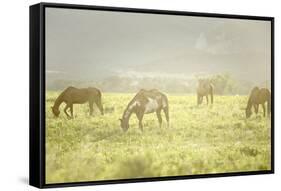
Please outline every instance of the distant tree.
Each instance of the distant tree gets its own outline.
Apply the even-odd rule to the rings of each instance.
[[[214,85],[214,90],[216,94],[237,94],[238,92],[238,85],[237,81],[232,78],[229,74],[218,74],[211,77],[210,78],[211,81]]]

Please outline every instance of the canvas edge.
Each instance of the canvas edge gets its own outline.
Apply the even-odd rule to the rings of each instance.
[[[42,68],[42,28],[43,24],[42,15],[42,4],[40,3],[29,7],[29,71],[29,184],[38,188],[42,188],[45,183],[44,179],[42,176],[43,168],[42,160],[44,156],[42,151],[43,145],[42,143],[43,139],[42,133],[44,129],[42,126],[42,115],[41,108],[43,103],[42,100],[42,78],[41,74]]]
[[[36,72],[38,69],[36,63],[39,59],[39,38],[38,34],[39,28],[39,24],[40,22],[38,18],[39,14],[39,4],[36,4],[29,7],[29,87],[29,144],[29,184],[33,186],[39,187],[39,181],[40,183],[39,176],[40,176],[39,165],[40,160],[39,157],[39,148],[38,144],[39,140],[39,128],[35,128],[38,124],[39,119],[38,114],[38,108],[37,106],[39,102],[39,98],[38,94],[39,90],[38,88],[39,86],[36,82],[38,78]]]

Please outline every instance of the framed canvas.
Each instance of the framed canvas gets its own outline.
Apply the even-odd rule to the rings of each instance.
[[[30,185],[42,188],[69,186],[152,181],[244,175],[269,174],[274,173],[274,17],[269,17],[188,12],[62,4],[42,3],[30,6]]]

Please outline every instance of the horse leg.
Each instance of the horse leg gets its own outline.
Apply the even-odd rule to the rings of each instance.
[[[203,100],[203,97],[205,96],[199,95],[198,96],[197,101],[198,105],[202,104]]]
[[[167,123],[167,127],[169,127],[169,109],[170,108],[167,107],[163,108],[163,109],[166,119]]]
[[[210,87],[209,95],[210,93],[211,100],[211,104],[213,104],[214,96],[214,92],[212,84]]]
[[[158,118],[159,126],[161,129],[162,123],[162,118],[161,113],[161,109],[160,109],[156,111],[157,117]]]
[[[90,112],[90,116],[92,116],[93,112],[93,101],[89,101],[89,106]]]
[[[73,104],[70,105],[71,118],[73,119]]]
[[[199,96],[198,99],[198,105],[202,104],[203,98],[203,96]]]
[[[142,122],[144,114],[144,111],[140,111],[136,113],[137,117],[139,121],[139,127],[142,132],[143,132],[143,126]]]
[[[64,113],[65,113],[68,119],[72,118],[71,117],[67,112],[67,110],[70,106],[70,104],[67,104],[64,109]]]
[[[254,105],[255,113],[258,114],[259,106],[259,104],[255,104],[257,105]]]
[[[206,95],[206,98],[207,104],[208,106],[209,98],[208,100],[208,95]]]
[[[264,114],[264,118],[266,114],[264,113],[266,112],[265,109],[265,104],[263,103],[262,105]]]

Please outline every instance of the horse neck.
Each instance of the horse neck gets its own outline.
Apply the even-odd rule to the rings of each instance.
[[[251,96],[248,101],[246,109],[251,109],[253,103],[252,102]]]
[[[134,106],[132,106],[132,102],[130,102],[124,112],[123,115],[122,119],[128,121],[129,121],[130,117],[133,112]]]
[[[63,102],[62,95],[59,95],[57,99],[55,100],[54,107],[56,109],[58,109],[62,102]]]

